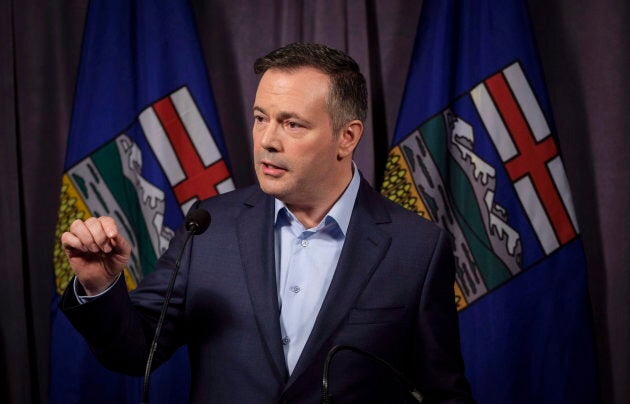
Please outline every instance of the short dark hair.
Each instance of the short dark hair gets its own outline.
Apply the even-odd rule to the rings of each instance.
[[[321,71],[330,77],[331,86],[327,102],[335,133],[345,124],[352,120],[357,119],[364,122],[367,114],[367,91],[366,82],[357,63],[344,52],[317,43],[292,43],[271,52],[265,56],[257,59],[254,64],[254,70],[256,74],[263,74],[270,69],[292,70],[302,67],[312,67]]]

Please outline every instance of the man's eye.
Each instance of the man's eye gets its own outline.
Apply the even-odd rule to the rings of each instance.
[[[302,126],[300,125],[299,124],[295,122],[289,121],[288,123],[287,121],[287,126],[291,128],[292,129],[300,128]]]
[[[264,121],[264,117],[257,115],[255,115],[254,118],[255,121],[258,122],[262,122]]]

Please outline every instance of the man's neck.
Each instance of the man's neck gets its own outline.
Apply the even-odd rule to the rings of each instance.
[[[334,203],[334,202],[328,206],[324,207],[313,206],[311,207],[307,206],[303,207],[292,205],[287,205],[288,208],[293,214],[299,222],[303,225],[305,229],[309,229],[317,226],[323,219],[330,210]]]
[[[307,229],[315,227],[320,223],[343,194],[353,178],[353,173],[357,175],[352,167],[350,171],[350,175],[343,176],[337,187],[337,192],[331,193],[332,197],[327,199],[321,200],[305,201],[305,203],[285,203],[287,207],[302,225]]]

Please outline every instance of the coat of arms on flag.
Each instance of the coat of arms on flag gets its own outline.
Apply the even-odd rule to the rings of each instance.
[[[516,62],[490,76],[398,142],[389,155],[382,192],[391,199],[438,223],[448,230],[453,239],[453,249],[457,266],[455,291],[458,309],[462,309],[523,271],[523,250],[533,243],[523,243],[522,218],[526,218],[543,253],[529,262],[540,260],[576,237],[578,232],[564,168],[548,124],[520,64]],[[457,115],[456,109],[475,112],[477,120],[474,125]],[[522,212],[517,211],[519,205],[501,202],[516,193]],[[483,156],[478,149],[486,150]]]
[[[129,290],[134,289],[146,271],[150,271],[158,257],[165,251],[175,231],[164,222],[167,197],[163,189],[143,176],[143,165],[145,161],[157,162],[165,175],[179,208],[184,215],[195,201],[233,190],[234,186],[225,162],[188,89],[184,86],[150,105],[139,114],[136,121],[129,126],[130,131],[138,130],[142,137],[137,143],[125,131],[90,153],[64,173],[62,181],[61,203],[57,230],[58,240],[62,232],[67,230],[72,220],[105,215],[115,217],[120,227],[120,231],[132,246],[131,260],[124,274]],[[60,295],[66,287],[72,275],[62,247],[58,241],[55,250],[55,273],[57,290]],[[150,147],[143,152],[140,142],[146,142]]]

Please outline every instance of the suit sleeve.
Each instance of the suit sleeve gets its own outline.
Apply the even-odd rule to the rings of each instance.
[[[147,276],[135,291],[128,293],[122,276],[108,292],[81,305],[77,300],[71,283],[64,293],[59,304],[60,308],[77,330],[83,335],[91,350],[103,365],[111,370],[139,376],[144,374],[148,353],[154,334],[167,286],[175,265],[175,256],[180,250],[184,240],[184,231],[180,229],[164,255],[159,259],[154,272]],[[187,257],[190,251],[190,244],[182,262],[181,269],[176,279],[175,286],[154,360],[154,368],[165,360],[184,342],[183,323],[187,272]]]
[[[470,387],[465,377],[463,360],[461,354],[458,319],[455,305],[454,292],[455,269],[452,251],[445,231],[440,231],[427,273],[422,292],[415,335],[416,342],[413,352],[419,389],[425,398],[424,403],[468,403],[473,402]]]

